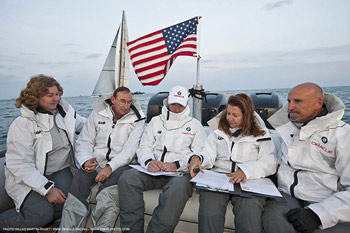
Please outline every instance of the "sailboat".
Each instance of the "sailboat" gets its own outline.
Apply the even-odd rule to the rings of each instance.
[[[125,14],[125,11],[123,11],[122,16],[122,21],[118,29],[101,72],[92,94],[92,97],[96,97],[112,93],[116,88],[123,86],[127,86],[128,84],[130,61],[130,57],[128,54],[126,43],[128,42],[128,32]],[[116,64],[116,59],[118,42],[119,40],[119,45],[118,60]],[[116,67],[118,68],[116,74]]]

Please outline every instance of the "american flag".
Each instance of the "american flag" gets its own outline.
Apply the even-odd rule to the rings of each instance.
[[[197,26],[199,22],[199,16],[175,25],[157,31],[127,43],[130,58],[136,74],[142,85],[158,85],[164,78],[177,56],[192,56],[197,57]]]

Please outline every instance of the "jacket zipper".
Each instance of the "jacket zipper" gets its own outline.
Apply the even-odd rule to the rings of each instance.
[[[234,172],[235,170],[235,168],[236,162],[233,161],[231,157],[230,156],[231,163],[232,161],[231,168],[231,172]],[[233,147],[235,143],[234,140],[233,142],[232,140],[231,149],[231,156],[232,154]]]
[[[167,149],[165,145],[164,148],[163,152],[161,156],[161,162],[164,162],[165,156],[167,152]]]
[[[113,133],[111,133],[108,138],[107,145],[108,150],[106,154],[106,158],[108,162],[111,161],[110,156],[109,158],[111,151],[111,134]],[[116,128],[115,127],[116,122],[113,122],[112,129]]]
[[[300,169],[294,172],[294,181],[292,185],[290,187],[290,192],[291,196],[295,197],[295,188],[298,183],[298,179],[297,174],[301,171]]]

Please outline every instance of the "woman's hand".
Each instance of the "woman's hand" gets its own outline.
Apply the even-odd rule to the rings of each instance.
[[[230,182],[234,184],[235,183],[246,182],[247,178],[243,171],[240,169],[237,170],[237,171],[226,175],[230,177]]]
[[[193,156],[190,161],[189,166],[188,164],[188,168],[190,172],[190,174],[192,178],[196,176],[198,172],[202,172],[202,173],[204,172],[202,168],[200,158],[197,156]],[[199,169],[199,171],[198,171],[195,171],[195,169]]]

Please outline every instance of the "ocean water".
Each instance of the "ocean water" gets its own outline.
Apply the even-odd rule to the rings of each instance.
[[[6,150],[6,138],[8,129],[13,120],[18,117],[20,113],[19,109],[15,108],[15,100],[12,99],[8,100],[0,100],[0,151]],[[98,98],[92,98],[89,96],[67,97],[62,97],[69,102],[76,110],[81,116],[88,117],[92,110],[91,105]],[[346,123],[350,124],[350,86],[344,86],[340,87],[324,87],[324,92],[333,94],[339,97],[344,103],[346,107],[345,112],[343,119]],[[288,87],[283,89],[268,89],[246,90],[239,90],[219,91],[219,93],[223,93],[227,97],[234,94],[240,93],[244,93],[248,94],[262,92],[269,92],[277,94],[282,101],[283,105],[287,104],[287,96],[290,89]],[[147,110],[147,105],[149,100],[155,93],[147,93],[140,95],[134,95],[134,97],[138,99],[145,114],[146,114]],[[193,105],[190,103],[191,109]],[[210,92],[216,92],[215,90]]]

